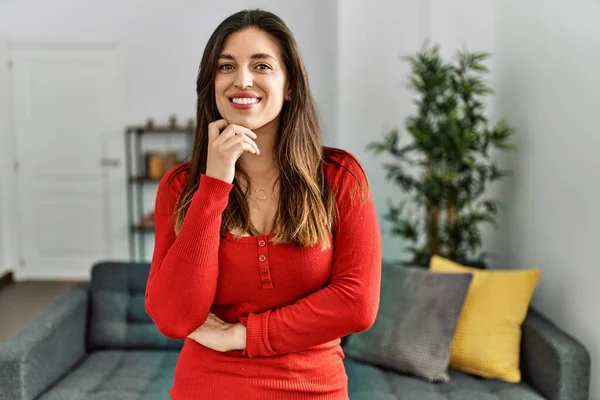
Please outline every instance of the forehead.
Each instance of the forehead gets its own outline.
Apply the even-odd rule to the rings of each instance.
[[[233,55],[236,59],[241,58],[250,58],[253,54],[262,53],[266,53],[274,57],[279,61],[281,58],[281,51],[279,43],[273,37],[261,30],[254,28],[249,28],[236,32],[229,35],[224,42],[222,47],[221,54],[225,53]]]

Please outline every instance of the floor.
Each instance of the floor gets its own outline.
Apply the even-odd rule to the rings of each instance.
[[[0,289],[0,340],[4,339],[16,332],[30,320],[41,312],[52,302],[67,291],[78,282],[50,281],[22,281],[9,284]]]

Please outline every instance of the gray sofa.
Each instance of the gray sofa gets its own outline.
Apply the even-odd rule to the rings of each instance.
[[[138,263],[102,262],[93,266],[90,284],[78,286],[62,297],[20,331],[0,344],[0,399],[15,400],[23,399],[64,400],[81,399],[92,400],[167,399],[181,342],[163,338],[144,311],[144,291],[150,265]],[[452,370],[450,383],[430,384],[420,379],[386,370],[346,357],[345,364],[349,380],[349,391],[351,400],[467,400],[518,399],[587,400],[590,372],[589,354],[579,342],[559,329],[537,312],[530,310],[523,327],[522,354],[522,368],[524,380],[521,384],[511,384],[500,381],[482,379]]]

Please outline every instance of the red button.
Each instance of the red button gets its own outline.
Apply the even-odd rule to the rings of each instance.
[[[264,255],[260,255],[259,259],[262,263],[263,262],[266,260],[266,256]]]
[[[264,276],[268,275],[268,271],[265,269],[261,269],[260,272],[261,275]]]
[[[266,244],[267,243],[263,240],[260,240],[258,243],[258,244],[260,247],[264,247]]]
[[[269,279],[265,279],[262,281],[263,285],[268,286],[272,283],[271,282]]]

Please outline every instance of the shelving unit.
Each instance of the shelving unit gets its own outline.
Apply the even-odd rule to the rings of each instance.
[[[146,256],[146,246],[149,241],[148,236],[154,232],[153,211],[149,214],[145,212],[144,193],[144,188],[150,186],[157,186],[163,176],[150,176],[146,163],[146,152],[143,147],[143,139],[149,136],[160,136],[171,137],[179,135],[185,135],[185,148],[179,150],[189,155],[191,148],[195,131],[195,126],[182,127],[178,126],[128,126],[125,131],[125,147],[127,194],[129,237],[129,249],[131,261],[149,262]],[[184,160],[178,158],[178,163]],[[152,151],[161,150],[152,148]],[[164,169],[163,173],[168,172]]]

